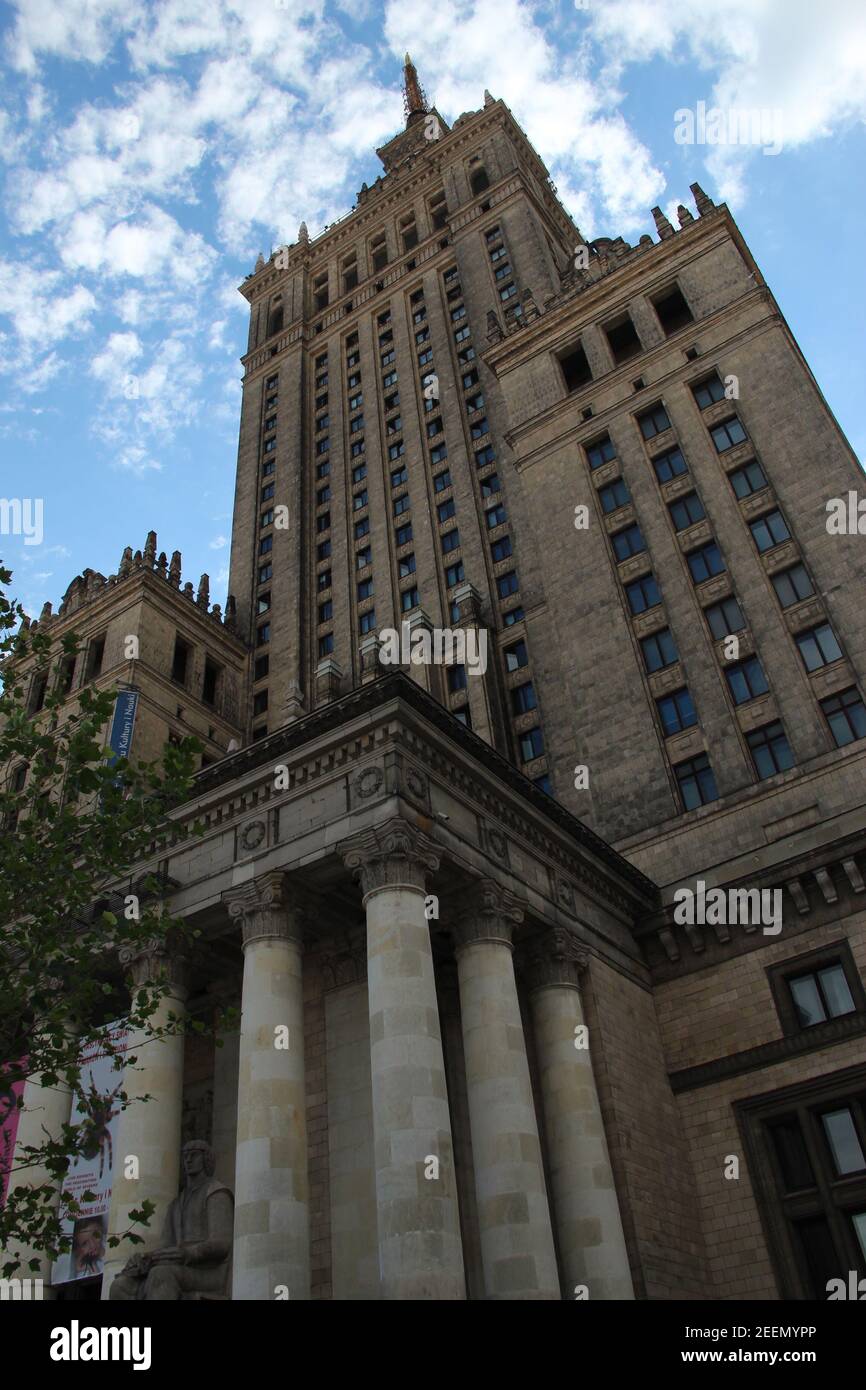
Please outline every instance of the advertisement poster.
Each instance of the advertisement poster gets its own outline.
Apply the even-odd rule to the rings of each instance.
[[[87,1107],[82,1107],[76,1098],[69,1121],[72,1125],[85,1124],[87,1131],[86,1149],[71,1164],[63,1184],[63,1191],[72,1194],[82,1205],[81,1215],[65,1223],[64,1232],[72,1238],[72,1249],[55,1261],[51,1283],[55,1285],[103,1274],[114,1163],[118,1161],[116,1152],[119,1112],[118,1096],[123,1087],[124,1070],[115,1068],[111,1057],[99,1042],[93,1042],[82,1055],[81,1086],[88,1099]],[[123,1022],[116,1022],[106,1030],[119,1054],[126,1053],[130,1033]],[[96,1199],[85,1203],[81,1199],[83,1192],[91,1192]]]
[[[15,1148],[20,1114],[17,1101],[24,1091],[25,1084],[23,1080],[13,1083],[6,1082],[0,1074],[0,1206],[4,1205]]]

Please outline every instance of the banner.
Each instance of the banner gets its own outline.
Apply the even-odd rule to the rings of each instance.
[[[138,690],[118,690],[116,699],[109,740],[109,747],[111,751],[110,761],[129,757],[132,741],[139,694]]]
[[[20,1111],[17,1103],[24,1090],[26,1081],[22,1080],[12,1083],[7,1082],[0,1072],[0,1206],[4,1205],[9,1182],[9,1176],[13,1160],[19,1123]]]
[[[83,1107],[76,1096],[69,1121],[74,1126],[84,1124],[87,1137],[83,1152],[71,1163],[63,1184],[63,1192],[73,1195],[81,1206],[81,1215],[64,1223],[64,1234],[71,1237],[73,1248],[54,1263],[52,1285],[70,1282],[102,1274],[105,1262],[109,1212],[120,1111],[118,1096],[123,1087],[124,1068],[115,1068],[112,1058],[100,1042],[93,1042],[81,1055],[81,1088],[87,1100]],[[104,1030],[121,1057],[129,1047],[129,1030],[121,1020]],[[94,1201],[81,1202],[83,1192],[94,1193]]]

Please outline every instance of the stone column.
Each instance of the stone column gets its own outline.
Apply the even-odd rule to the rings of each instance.
[[[515,899],[490,880],[483,880],[469,892],[466,909],[456,920],[458,977],[485,1291],[487,1299],[560,1299],[560,1290],[537,1124],[512,957],[511,926],[523,919]]]
[[[137,1057],[137,1065],[124,1071],[123,1088],[132,1103],[121,1112],[113,1157],[113,1183],[109,1217],[109,1235],[119,1235],[130,1228],[130,1212],[149,1199],[157,1207],[146,1229],[133,1225],[133,1232],[144,1237],[145,1245],[135,1245],[126,1240],[106,1252],[101,1298],[108,1299],[111,1283],[131,1256],[160,1246],[168,1204],[179,1194],[184,1048],[183,1031],[177,1031],[168,1036],[151,1040],[143,1030],[131,1031],[127,1055]],[[161,941],[138,953],[120,952],[123,963],[129,967],[132,989],[160,980],[168,986],[149,1020],[149,1031],[170,1024],[170,1019],[184,1019],[186,995],[182,962]],[[128,1158],[138,1159],[138,1179],[124,1175]]]
[[[340,847],[345,863],[361,882],[366,912],[376,1194],[381,1290],[384,1299],[465,1299],[465,1285],[454,1167],[453,1147],[429,927],[424,911],[426,876],[440,864],[435,845],[409,823],[397,818],[348,840]]]
[[[302,907],[282,872],[275,872],[260,877],[225,895],[230,914],[241,923],[244,956],[238,1085],[233,1300],[272,1300],[288,1293],[290,1301],[310,1299],[309,1205],[303,1027]]]
[[[54,1087],[43,1087],[33,1078],[27,1078],[23,1094],[24,1107],[19,1113],[15,1148],[8,1186],[7,1197],[15,1190],[37,1187],[50,1182],[56,1186],[56,1194],[49,1205],[55,1213],[60,1203],[60,1181],[49,1173],[43,1166],[26,1166],[17,1171],[18,1165],[26,1162],[23,1151],[27,1147],[41,1147],[49,1138],[56,1141],[60,1138],[62,1126],[70,1121],[72,1094],[68,1087],[60,1081]],[[8,1253],[21,1259],[22,1265],[14,1277],[22,1279],[41,1279],[43,1283],[43,1297],[47,1299],[54,1296],[50,1291],[52,1260],[39,1250],[17,1244],[10,1247]],[[32,1259],[39,1261],[38,1270],[28,1268]]]
[[[581,1047],[584,1023],[578,979],[588,964],[588,954],[565,928],[552,928],[528,948],[526,962],[543,1104],[551,1186],[565,1297],[574,1299],[576,1286],[586,1286],[590,1299],[625,1300],[634,1297],[620,1212],[591,1061],[591,1047]]]

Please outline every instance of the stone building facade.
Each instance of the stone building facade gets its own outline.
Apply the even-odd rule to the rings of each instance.
[[[112,1229],[146,1189],[161,1207],[177,1193],[181,1139],[207,1137],[236,1200],[232,1298],[293,1298],[825,1298],[828,1278],[866,1275],[866,886],[863,535],[829,528],[827,502],[863,490],[862,474],[731,215],[693,184],[694,213],[681,206],[677,229],[655,208],[657,239],[585,241],[562,209],[543,165],[504,103],[491,99],[447,128],[406,64],[406,128],[379,151],[385,172],[340,222],[260,260],[241,288],[250,305],[231,555],[229,623],[182,603],[153,553],[94,602],[110,606],[131,582],[154,613],[163,668],[177,638],[220,663],[227,704],[212,722],[191,675],[189,726],[212,729],[219,759],[202,770],[184,819],[202,821],[204,836],[170,843],[153,866],[178,887],[172,906],[202,932],[194,955],[172,965],[173,1004],[204,1020],[224,1001],[241,1008],[240,1032],[219,1049],[194,1036],[171,1045],[140,1082],[155,1100],[124,1115],[121,1151],[147,1155],[140,1183],[115,1185]],[[380,663],[382,632],[483,633],[487,668]],[[129,1252],[121,1247],[105,1272],[103,1295]]]

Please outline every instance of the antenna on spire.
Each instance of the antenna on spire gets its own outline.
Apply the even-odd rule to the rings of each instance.
[[[419,117],[426,115],[428,107],[427,100],[419,81],[416,69],[408,52],[406,52],[404,62],[404,110],[407,125]]]

